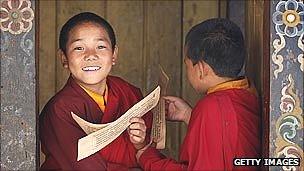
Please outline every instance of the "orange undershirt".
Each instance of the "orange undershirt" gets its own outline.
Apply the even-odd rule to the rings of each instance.
[[[208,89],[207,94],[208,94],[219,91],[224,90],[236,88],[234,89],[245,89],[254,94],[257,96],[257,92],[254,86],[249,84],[251,83],[249,81],[246,77],[242,79],[228,81],[223,83],[221,83],[215,86]]]
[[[107,84],[103,95],[101,95],[88,89],[87,89],[84,87],[80,85],[80,87],[84,89],[89,96],[97,103],[99,107],[102,111],[103,113],[105,110],[105,109],[107,101],[108,89]]]

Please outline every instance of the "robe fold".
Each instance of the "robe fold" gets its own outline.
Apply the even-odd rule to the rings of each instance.
[[[136,103],[142,99],[142,95],[140,90],[118,77],[110,76],[107,77],[107,84],[108,88],[107,103],[104,112],[100,109],[98,105],[74,80],[71,75],[64,88],[57,93],[45,106],[40,115],[39,131],[42,150],[46,156],[46,160],[39,169],[44,170],[123,170],[134,167],[138,167],[135,156],[136,150],[131,142],[130,142],[128,133],[125,131],[115,140],[98,152],[84,159],[77,161],[77,146],[78,140],[87,135],[73,119],[71,115],[71,111],[87,121],[96,124],[113,122],[123,114]],[[147,135],[150,135],[152,120],[151,111],[143,117],[147,127]]]
[[[212,88],[208,91],[206,96],[198,101],[192,112],[188,127],[187,133],[181,148],[179,162],[171,159],[167,158],[151,146],[139,157],[139,164],[146,170],[233,170],[244,170],[259,169],[254,167],[239,167],[233,165],[233,158],[256,158],[260,157],[261,143],[259,105],[257,96],[253,88],[249,86],[248,79],[243,79],[222,84]]]

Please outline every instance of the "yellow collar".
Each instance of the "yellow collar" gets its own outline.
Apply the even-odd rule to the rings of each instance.
[[[106,105],[108,92],[108,88],[106,84],[105,90],[103,95],[101,95],[84,87],[80,85],[80,87],[84,89],[89,96],[97,103],[100,109],[104,112]]]
[[[257,92],[254,86],[250,85],[249,81],[245,76],[245,78],[234,80],[229,81],[222,83],[219,84],[215,86],[208,89],[207,94],[208,94],[219,91],[230,89],[245,89],[254,94],[257,96]]]

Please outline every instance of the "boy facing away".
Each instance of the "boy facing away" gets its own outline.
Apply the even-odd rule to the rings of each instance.
[[[142,95],[139,89],[130,84],[118,77],[114,77],[108,75],[117,58],[118,49],[114,32],[110,24],[106,20],[95,14],[86,12],[75,15],[66,22],[62,28],[60,33],[59,44],[60,47],[59,54],[62,60],[63,67],[69,70],[71,74],[65,86],[53,97],[49,101],[41,112],[39,127],[42,151],[46,156],[46,161],[41,165],[41,170],[126,170],[133,167],[138,167],[137,162],[135,157],[136,149],[142,148],[141,143],[145,140],[146,132],[149,134],[151,127],[151,114],[146,114],[144,120],[140,118],[133,118],[129,127],[129,131],[125,131],[114,141],[98,152],[84,159],[77,161],[77,140],[87,135],[73,119],[70,112],[72,112],[89,122],[98,124],[112,122],[118,118],[137,102],[142,99]]]
[[[238,75],[242,68],[245,58],[245,48],[242,33],[238,26],[227,19],[216,18],[207,20],[193,27],[187,34],[184,49],[186,55],[184,61],[186,66],[188,79],[190,83],[196,91],[206,95],[198,101],[193,109],[184,101],[177,97],[168,96],[164,97],[168,104],[167,115],[167,119],[172,120],[185,122],[188,126],[187,133],[180,151],[180,158],[179,162],[164,156],[153,147],[147,146],[137,152],[137,158],[140,166],[146,170],[212,170],[257,169],[253,167],[242,168],[233,166],[233,158],[258,158],[260,155],[261,144],[260,143],[260,118],[258,96],[253,86],[246,77],[239,77]]]

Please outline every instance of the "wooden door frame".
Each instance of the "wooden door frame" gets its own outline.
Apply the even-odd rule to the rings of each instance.
[[[263,136],[262,143],[262,156],[266,159],[269,155],[269,125],[269,115],[270,95],[270,44],[270,1],[264,0],[264,15],[263,19],[264,29],[263,35],[264,41],[262,42],[267,42],[263,44],[263,80],[262,105],[262,138]]]

